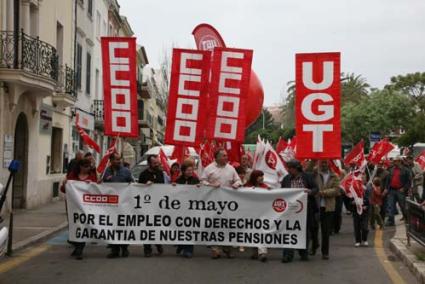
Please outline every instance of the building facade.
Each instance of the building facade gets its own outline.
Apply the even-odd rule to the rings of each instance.
[[[70,150],[72,131],[70,127],[72,118],[70,107],[75,103],[73,60],[73,37],[75,9],[74,1],[70,0],[57,1],[53,0],[36,1],[24,0],[1,0],[0,68],[0,140],[0,153],[2,164],[0,171],[1,182],[5,183],[9,174],[7,167],[12,159],[21,161],[21,167],[16,175],[12,186],[14,194],[13,204],[15,208],[34,208],[59,196],[58,189],[64,173]],[[9,209],[12,201],[10,197],[6,205]]]
[[[101,50],[101,36],[135,36],[126,17],[121,16],[117,0],[0,0],[0,157],[2,165],[0,169],[0,183],[6,184],[9,173],[7,168],[11,160],[15,159],[21,161],[21,169],[16,175],[13,185],[14,198],[13,202],[14,208],[34,208],[47,203],[56,198],[60,198],[59,187],[65,176],[68,163],[79,150],[92,152],[98,162],[110,145],[111,138],[104,136],[102,61]],[[138,44],[137,51],[137,84],[140,136],[135,139],[121,138],[118,149],[130,165],[134,165],[151,146],[162,144],[164,135],[166,98],[168,91],[168,78],[162,72],[148,67],[149,62],[145,48]],[[76,128],[76,121],[101,147],[101,153],[97,153],[85,146]],[[5,209],[10,209],[12,204],[10,195]]]

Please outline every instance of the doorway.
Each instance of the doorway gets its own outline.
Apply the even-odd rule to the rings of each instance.
[[[25,200],[27,179],[28,149],[28,124],[27,119],[24,113],[20,113],[18,117],[15,129],[14,150],[14,159],[20,161],[21,165],[19,171],[15,175],[13,185],[13,191],[14,195],[13,204],[13,208],[19,209],[20,208],[25,208]]]

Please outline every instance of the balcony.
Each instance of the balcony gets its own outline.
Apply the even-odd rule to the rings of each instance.
[[[148,82],[142,83],[139,81],[137,81],[137,92],[142,99],[149,99],[153,96],[151,96],[151,92],[148,86]]]
[[[16,33],[12,31],[0,31],[0,75],[2,80],[26,86],[30,86],[33,91],[45,91],[54,92],[57,87],[59,71],[58,64],[58,56],[55,48],[51,45],[42,41],[37,37],[35,38],[28,35],[23,32]]]
[[[53,96],[53,103],[60,106],[64,107],[73,106],[77,98],[75,90],[75,73],[73,69],[66,65],[62,65],[59,69],[58,76],[58,80],[55,92]]]
[[[94,100],[93,103],[93,112],[95,116],[95,127],[101,129],[103,129],[104,125],[104,113],[103,100]]]

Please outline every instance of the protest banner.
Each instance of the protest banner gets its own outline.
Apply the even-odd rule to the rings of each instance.
[[[295,108],[297,143],[296,159],[339,159],[341,156],[341,143],[340,98],[341,94],[340,79],[340,53],[313,53],[309,54],[296,54],[296,89]]]
[[[136,55],[136,38],[132,37],[101,37],[103,76],[104,100],[104,134],[109,136],[132,137],[139,137],[138,112],[137,104]]]
[[[242,188],[238,190],[201,186],[179,185],[175,186],[158,184],[152,185],[112,183],[99,184],[74,181],[69,181],[66,186],[69,226],[69,240],[81,242],[93,241],[110,244],[176,244],[246,246],[266,246],[272,248],[291,248],[304,249],[306,245],[306,222],[307,196],[303,189],[277,189],[273,190]]]

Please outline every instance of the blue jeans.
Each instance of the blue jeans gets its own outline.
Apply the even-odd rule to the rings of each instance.
[[[397,190],[390,188],[388,193],[387,200],[387,210],[388,222],[390,223],[394,223],[394,213],[396,210],[396,204],[397,202],[400,207],[404,218],[405,216],[405,196],[404,191],[403,193],[401,188],[401,190]]]

